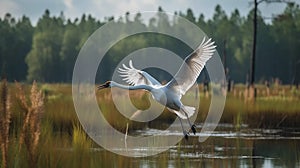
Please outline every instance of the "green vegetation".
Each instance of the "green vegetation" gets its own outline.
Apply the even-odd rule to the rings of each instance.
[[[116,26],[117,30],[112,29],[106,36],[109,36],[117,31],[128,30],[128,24],[137,28],[142,27],[153,30],[167,30],[173,27],[178,28],[178,34],[183,33],[189,37],[193,37],[192,32],[182,29],[177,22],[163,13],[158,13],[148,21],[142,19],[142,14],[139,13],[133,16],[126,12],[125,17],[117,18],[112,17],[102,21],[97,20],[90,15],[82,15],[82,17],[73,21],[66,19],[62,12],[60,16],[52,16],[47,9],[35,26],[31,25],[30,19],[25,16],[17,20],[9,14],[5,15],[4,19],[0,19],[0,73],[5,74],[8,80],[29,81],[36,80],[40,82],[70,82],[72,77],[72,72],[77,55],[80,49],[89,36],[96,30],[106,23],[112,21]],[[258,13],[258,34],[256,70],[256,81],[263,82],[272,78],[278,78],[284,82],[289,84],[293,82],[299,83],[300,66],[299,61],[300,44],[299,40],[300,28],[300,9],[298,5],[294,3],[289,3],[283,13],[273,18],[271,22],[266,23],[262,16]],[[228,15],[218,4],[215,9],[212,19],[206,19],[202,13],[199,17],[194,15],[190,8],[185,12],[179,12],[174,14],[184,17],[198,26],[210,37],[216,41],[218,52],[221,53],[226,52],[226,66],[230,69],[229,74],[232,80],[239,82],[245,82],[247,73],[249,69],[252,41],[252,20],[253,10],[244,18],[237,9]],[[191,52],[190,48],[178,40],[164,35],[152,33],[143,33],[126,38],[113,46],[108,52],[100,65],[100,69],[97,81],[103,82],[110,78],[112,73],[111,71],[117,64],[121,60],[130,53],[138,49],[146,47],[154,47],[158,46],[172,51],[180,56],[185,57]],[[157,75],[160,81],[166,78],[163,76]],[[164,11],[160,7],[158,11]],[[155,70],[155,74],[159,74]]]
[[[139,163],[133,161],[134,158],[124,158],[106,151],[98,146],[85,134],[78,121],[73,105],[71,91],[71,85],[65,84],[46,84],[34,85],[4,84],[1,92],[3,97],[10,97],[9,102],[6,103],[2,97],[0,104],[10,104],[10,108],[5,109],[11,113],[9,128],[9,134],[3,136],[8,138],[7,145],[7,149],[1,154],[2,158],[2,167],[103,167],[138,166]],[[255,101],[245,100],[243,95],[246,87],[237,85],[228,95],[224,112],[221,121],[223,123],[231,123],[235,125],[237,129],[243,124],[247,124],[253,128],[283,128],[288,127],[295,128],[299,128],[299,117],[300,107],[298,103],[300,98],[300,94],[299,89],[294,88],[290,90],[289,86],[271,86],[269,96],[264,96],[266,88],[263,86],[258,86],[258,97]],[[96,93],[100,101],[99,105],[107,120],[118,130],[125,132],[126,124],[130,123],[129,130],[143,129],[147,127],[159,128],[164,129],[164,123],[167,125],[175,119],[175,116],[167,111],[150,123],[143,123],[130,121],[119,113],[115,108],[112,102],[110,90],[106,89]],[[200,107],[197,119],[198,124],[204,121],[209,106],[210,96],[206,97],[201,92],[200,97]],[[150,104],[144,103],[147,98],[146,93],[142,91],[134,91],[130,93],[131,99],[138,108],[147,108]],[[155,158],[159,160],[158,164],[165,166],[171,157],[169,153],[164,153]],[[176,164],[182,164],[187,165],[192,163],[187,160],[184,163],[178,160]],[[184,99],[189,100],[194,98],[194,94],[189,94]],[[42,118],[38,117],[31,112],[41,112]],[[44,98],[42,102],[42,95],[39,90],[43,91]],[[2,107],[1,116],[5,114]],[[199,89],[202,90],[203,86],[199,84]],[[192,139],[192,142],[196,144],[196,139]],[[1,122],[6,121],[1,118]],[[160,123],[158,127],[156,122]]]
[[[170,167],[168,161],[174,159],[172,164],[181,167],[205,167],[208,160],[208,167],[218,167],[226,165],[230,167],[238,167],[234,157],[230,158],[233,163],[228,164],[226,159],[220,163],[213,159],[202,159],[203,155],[199,156],[195,162],[185,157],[181,161],[181,155],[188,150],[193,150],[193,154],[199,155],[196,151],[212,151],[212,156],[217,155],[220,149],[216,144],[222,144],[230,150],[223,150],[225,156],[236,156],[246,149],[251,149],[249,156],[260,156],[255,152],[264,152],[269,155],[268,151],[279,151],[280,158],[292,158],[291,162],[286,163],[287,167],[296,167],[295,163],[299,161],[299,152],[288,151],[288,155],[280,152],[285,148],[300,151],[298,141],[288,142],[274,146],[249,140],[243,141],[238,138],[233,142],[227,139],[209,140],[200,146],[195,136],[188,142],[182,141],[175,147],[176,153],[167,152],[145,159],[126,158],[104,150],[96,144],[86,135],[77,118],[72,99],[71,84],[53,84],[53,82],[71,82],[73,68],[78,52],[89,36],[96,30],[107,22],[112,21],[121,30],[126,30],[129,24],[150,29],[168,29],[179,24],[163,13],[159,13],[147,23],[142,22],[142,15],[138,13],[132,18],[128,12],[124,18],[108,18],[103,21],[98,21],[90,15],[84,15],[79,19],[72,21],[64,18],[63,13],[59,16],[52,16],[47,9],[36,25],[32,26],[30,19],[25,16],[17,20],[8,13],[0,22],[0,73],[11,81],[15,80],[31,82],[37,80],[44,84],[15,84],[2,81],[0,91],[0,143],[1,147],[0,159],[0,167],[139,167],[146,165],[153,167]],[[300,127],[300,89],[294,86],[280,85],[278,81],[271,83],[270,89],[263,85],[256,85],[257,99],[249,99],[249,90],[243,85],[235,85],[232,90],[228,93],[223,115],[220,122],[232,124],[236,131],[246,127],[251,128],[288,129],[297,132]],[[290,2],[283,13],[272,19],[271,23],[266,23],[259,13],[258,18],[258,36],[256,81],[263,82],[272,78],[277,78],[286,83],[294,82],[296,84],[300,82],[300,46],[300,7]],[[183,17],[194,23],[202,29],[216,41],[219,53],[226,51],[226,63],[229,70],[230,79],[239,82],[244,82],[248,71],[252,41],[252,11],[245,17],[240,16],[238,9],[228,16],[220,6],[216,6],[214,15],[212,19],[206,19],[202,14],[198,17],[194,16],[193,11],[189,9],[185,13],[179,12],[174,14]],[[192,51],[189,47],[174,38],[154,33],[146,33],[132,36],[120,41],[108,51],[99,68],[97,83],[111,78],[111,71],[121,59],[131,52],[144,47],[163,47],[183,57],[187,56]],[[136,122],[128,119],[118,112],[112,100],[110,90],[106,89],[96,93],[100,108],[107,121],[115,128],[121,132],[125,133],[127,123],[129,133],[150,127],[154,128],[165,129],[174,121],[176,116],[165,109],[159,117],[149,122]],[[210,93],[200,93],[200,108],[195,124],[201,124],[205,120],[210,104]],[[130,91],[130,98],[134,105],[140,109],[145,109],[149,107],[148,94],[143,91]],[[194,93],[190,92],[183,99],[187,102],[196,100]],[[161,82],[166,77],[153,70],[153,75],[158,77]],[[191,33],[187,30],[178,29],[179,33]],[[184,145],[192,145],[193,147],[184,149]],[[117,30],[112,30],[106,34],[110,35]],[[119,102],[124,104],[124,110],[128,106],[123,102]],[[203,90],[202,83],[198,89]]]

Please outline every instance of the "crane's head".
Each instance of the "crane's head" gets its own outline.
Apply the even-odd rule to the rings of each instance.
[[[106,88],[112,87],[111,86],[111,81],[108,81],[104,83],[105,84],[100,85],[97,87],[99,91],[100,90]]]

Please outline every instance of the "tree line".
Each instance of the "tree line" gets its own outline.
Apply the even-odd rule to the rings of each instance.
[[[138,26],[142,26],[149,29],[154,27],[167,29],[172,26],[176,26],[176,23],[170,18],[162,13],[158,13],[154,18],[149,18],[149,23],[144,23],[140,12],[132,16],[128,13],[122,18],[107,17],[102,21],[98,20],[90,15],[83,14],[80,18],[72,19],[66,19],[62,12],[59,16],[52,16],[49,10],[45,10],[44,14],[39,18],[35,27],[27,16],[17,19],[12,16],[8,12],[0,21],[0,69],[1,75],[12,81],[31,81],[36,80],[40,82],[71,82],[73,69],[78,54],[80,49],[92,33],[107,22],[113,22],[120,28],[126,28],[126,25],[131,24]],[[285,83],[299,82],[300,74],[300,10],[299,5],[291,3],[286,6],[283,13],[272,18],[270,22],[266,21],[259,11],[257,18],[258,26],[256,60],[256,81],[261,82],[274,78],[278,78]],[[212,18],[208,19],[202,14],[195,16],[192,10],[188,8],[186,12],[177,12],[174,14],[184,17],[198,26],[210,37],[216,41],[218,51],[225,65],[231,79],[237,82],[246,82],[249,73],[253,34],[253,10],[249,12],[247,16],[241,16],[238,8],[229,15],[225,13],[221,6],[217,5]],[[173,38],[157,34],[155,35],[146,33],[130,37],[124,41],[119,42],[117,45],[112,47],[106,55],[100,67],[107,70],[105,73],[101,72],[99,76],[105,77],[97,80],[102,81],[109,79],[111,75],[111,70],[124,56],[137,49],[152,46],[157,46],[166,48],[184,57],[191,52],[191,50]],[[111,30],[107,35],[113,34],[115,30]],[[160,6],[158,12],[164,11]]]

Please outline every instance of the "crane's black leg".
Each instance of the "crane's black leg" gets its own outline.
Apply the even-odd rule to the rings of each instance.
[[[184,112],[186,116],[191,129],[195,136],[196,132],[196,128],[195,124],[191,124],[191,123],[186,112]]]
[[[195,136],[196,132],[196,128],[195,124],[191,124],[190,120],[189,119],[188,117],[187,119],[189,124],[193,133],[194,133]]]
[[[194,123],[191,127],[192,131],[194,134],[195,136],[196,132],[196,125]]]
[[[189,134],[184,128],[182,123],[181,118],[178,117],[179,120],[182,128],[183,134],[185,139],[188,140],[188,134]]]

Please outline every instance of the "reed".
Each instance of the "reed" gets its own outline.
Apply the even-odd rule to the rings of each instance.
[[[42,115],[44,112],[44,97],[42,91],[38,89],[36,82],[34,81],[31,88],[30,95],[29,97],[30,103],[27,101],[25,93],[23,88],[19,83],[15,83],[18,89],[18,94],[17,92],[16,96],[18,99],[25,114],[25,115],[21,129],[19,140],[19,152],[21,152],[22,146],[25,145],[26,149],[27,150],[29,159],[28,160],[30,167],[37,167],[38,157],[38,151],[37,149],[41,132],[41,119]]]
[[[2,167],[5,168],[7,167],[8,159],[9,138],[9,133],[11,117],[11,113],[10,109],[11,105],[10,98],[8,92],[8,88],[6,79],[3,79],[1,83],[2,83],[1,88],[1,98],[0,103],[1,101],[0,122],[0,141],[1,145],[2,161]]]

